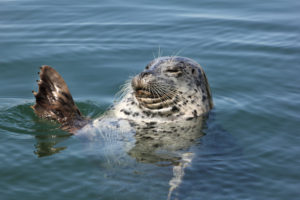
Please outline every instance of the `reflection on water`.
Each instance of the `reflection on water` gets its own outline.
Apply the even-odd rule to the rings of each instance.
[[[64,146],[63,147],[55,146],[64,140],[68,139],[69,136],[50,135],[38,135],[34,137],[36,138],[35,150],[34,153],[35,154],[39,157],[48,156],[61,152],[61,151],[66,149],[68,147]]]
[[[17,106],[1,110],[0,113],[0,127],[4,130],[8,132],[20,133],[21,134],[16,136],[19,137],[24,136],[24,132],[28,136],[32,135],[36,140],[35,148],[34,153],[39,157],[49,156],[60,152],[68,147],[57,147],[56,145],[67,139],[68,139],[69,134],[59,130],[58,125],[54,122],[49,121],[38,118],[32,111],[31,106],[33,104],[24,104],[22,105],[17,105]]]

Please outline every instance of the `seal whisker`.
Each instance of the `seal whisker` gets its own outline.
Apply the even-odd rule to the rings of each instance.
[[[154,84],[157,90],[159,90],[162,94],[161,96],[168,99],[172,99],[173,95],[177,93],[171,89],[167,86],[163,84],[159,85],[158,84]]]
[[[120,91],[117,92],[115,96],[115,100],[118,101],[122,99],[122,98],[132,90],[131,83],[131,79],[128,79],[124,84],[119,87],[121,88]]]
[[[168,106],[171,104],[166,102],[169,100],[172,100],[173,96],[172,92],[173,94],[173,91],[172,90],[166,91],[160,88],[161,87],[156,87],[159,85],[153,84],[153,86],[154,88],[162,93],[161,95],[162,103],[167,106]],[[172,104],[174,104],[173,100],[171,103]],[[170,96],[169,94],[170,92]]]
[[[150,91],[154,93],[154,97],[161,99],[159,98],[161,98],[158,92],[157,91],[157,90],[154,85],[151,87],[149,87],[153,89]]]
[[[160,93],[159,95],[158,95],[161,100],[161,103],[167,106],[165,103],[165,99],[166,100],[163,95],[162,97]],[[159,93],[159,87],[158,89],[154,83],[153,87],[155,90],[155,92]]]
[[[159,98],[165,99],[164,98],[165,91],[161,90],[162,89],[156,86],[158,85],[154,84],[152,86],[158,94]]]

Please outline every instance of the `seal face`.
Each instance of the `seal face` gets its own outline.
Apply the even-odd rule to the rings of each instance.
[[[208,82],[205,73],[199,64],[189,58],[179,57],[161,57],[152,61],[146,66],[144,71],[139,74],[132,79],[130,84],[127,89],[127,93],[121,101],[112,108],[112,112],[119,118],[137,121],[144,121],[175,120],[188,119],[199,116],[209,111],[213,106],[211,94]]]

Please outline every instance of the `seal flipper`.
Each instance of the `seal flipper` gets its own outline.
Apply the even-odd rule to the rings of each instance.
[[[39,88],[37,93],[33,91],[34,97],[35,95],[36,103],[32,107],[34,111],[39,117],[49,119],[55,120],[61,124],[60,128],[73,134],[79,129],[86,125],[89,121],[81,113],[75,104],[67,86],[64,80],[57,71],[49,66],[42,66],[40,72],[39,71],[40,80],[37,81]]]

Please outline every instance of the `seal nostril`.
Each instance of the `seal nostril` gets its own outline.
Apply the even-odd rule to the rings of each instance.
[[[148,71],[144,71],[146,72],[141,72],[140,75],[141,78],[143,78],[151,73]]]

